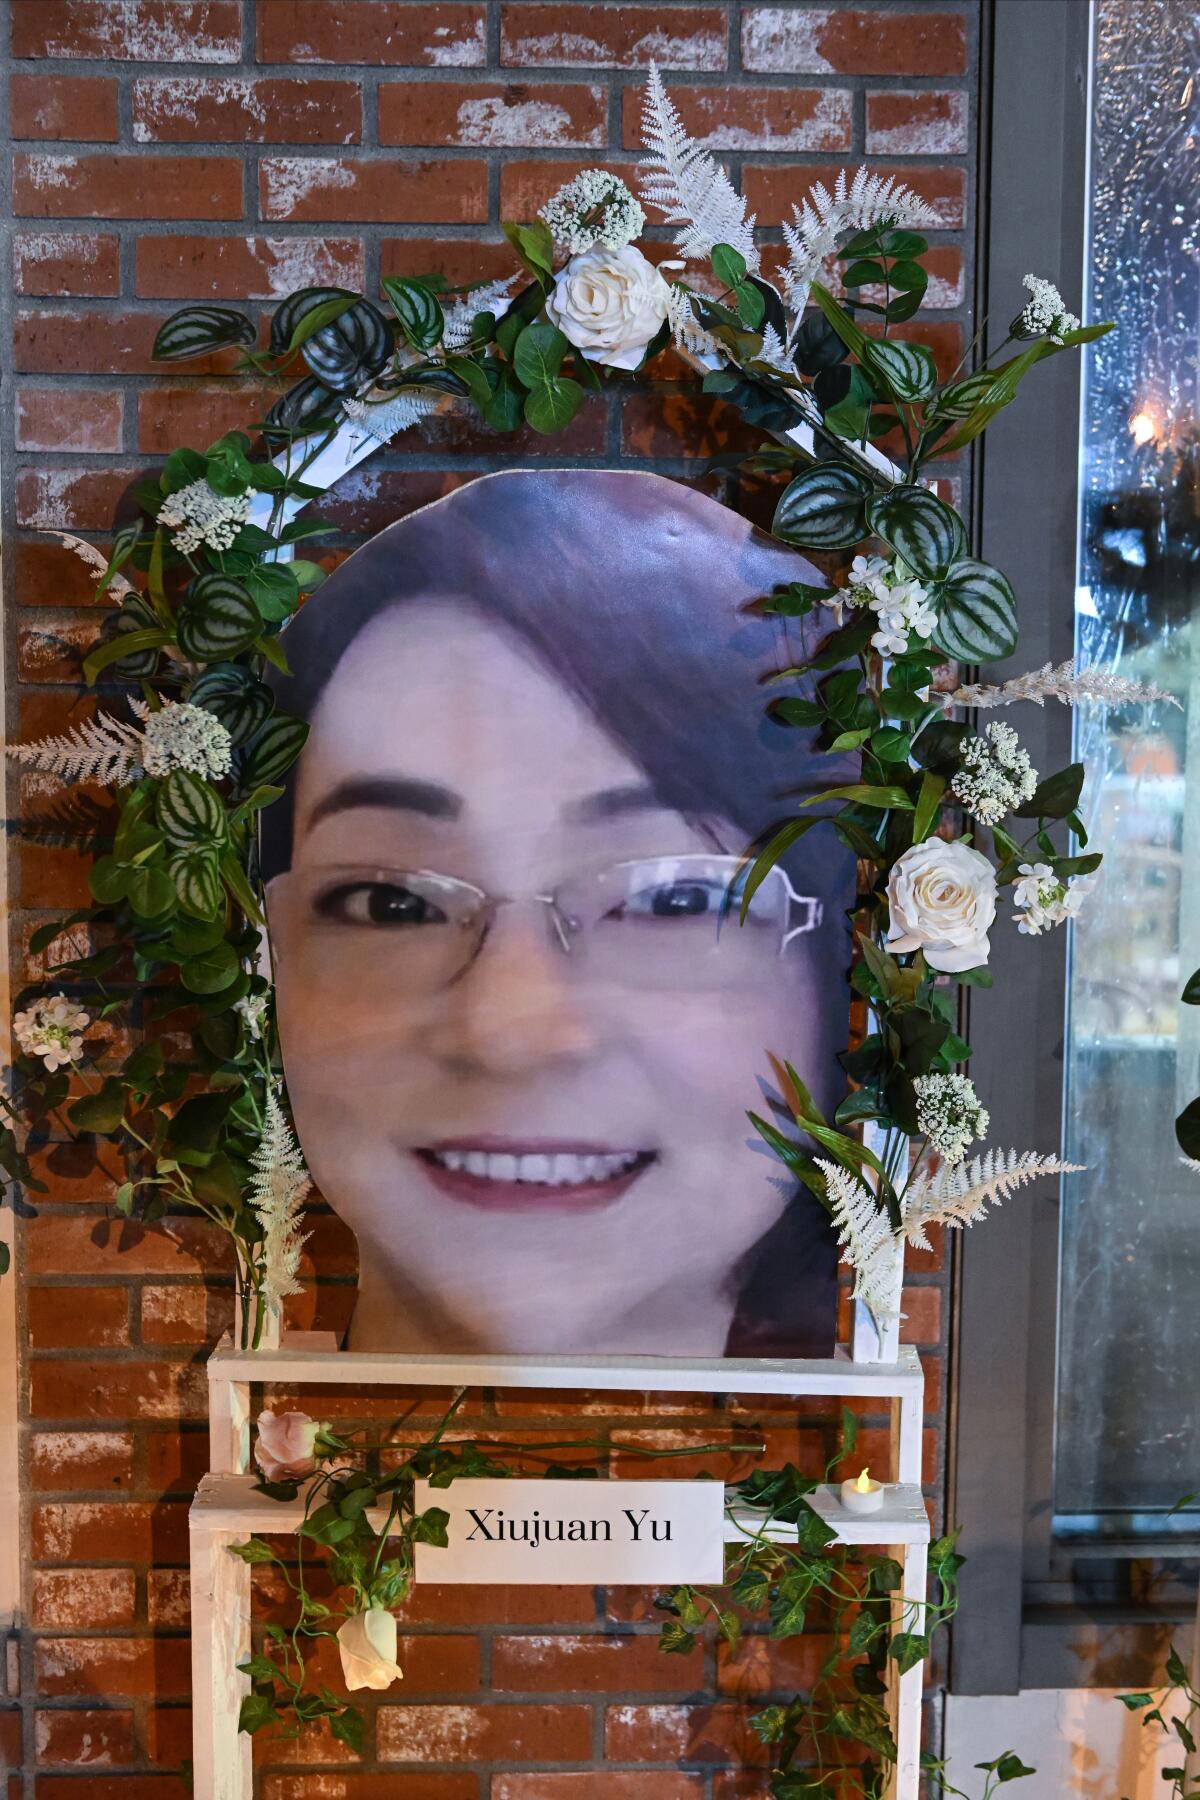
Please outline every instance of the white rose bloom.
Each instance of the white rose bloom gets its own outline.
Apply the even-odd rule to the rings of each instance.
[[[301,1479],[316,1471],[315,1441],[321,1426],[307,1414],[297,1411],[275,1414],[267,1409],[259,1415],[255,1459],[266,1480]]]
[[[395,1617],[386,1609],[373,1607],[344,1621],[336,1633],[344,1678],[348,1689],[384,1690],[403,1676],[397,1661],[397,1629]]]
[[[667,316],[670,288],[662,276],[637,248],[628,244],[614,250],[598,246],[571,259],[555,278],[555,286],[546,303],[546,317],[588,358],[615,368],[634,370]]]
[[[960,842],[948,843],[935,837],[906,850],[893,867],[888,886],[890,925],[885,947],[894,952],[923,951],[929,967],[942,972],[960,972],[986,963],[990,953],[988,934],[996,912],[996,877],[991,863],[984,855]]]

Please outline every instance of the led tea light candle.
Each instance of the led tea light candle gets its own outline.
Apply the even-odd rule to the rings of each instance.
[[[857,1478],[842,1481],[840,1491],[841,1504],[846,1511],[855,1514],[871,1514],[882,1510],[885,1490],[884,1484],[871,1479],[865,1467]]]

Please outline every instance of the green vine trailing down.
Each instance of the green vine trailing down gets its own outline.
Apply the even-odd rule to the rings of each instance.
[[[687,136],[653,68],[646,88],[644,202],[674,228],[676,257],[657,268],[637,246],[644,206],[610,171],[584,171],[530,222],[505,225],[515,267],[511,280],[457,289],[439,274],[384,280],[382,303],[345,289],[304,288],[276,306],[265,349],[249,316],[226,306],[185,307],[162,325],[154,351],[166,363],[234,346],[243,372],[278,391],[255,436],[231,431],[205,450],[179,448],[135,492],[137,514],[102,553],[72,538],[113,607],[83,670],[108,690],[98,716],[63,736],[8,748],[27,768],[113,792],[112,837],[90,869],[91,904],[34,932],[32,953],[68,946],[15,1016],[16,1057],[0,1137],[0,1165],[25,1195],[42,1190],[30,1156],[62,1132],[113,1143],[127,1166],[115,1208],[149,1222],[181,1208],[202,1215],[231,1238],[237,1257],[242,1342],[255,1345],[297,1280],[307,1179],[287,1115],[269,979],[255,822],[303,746],[307,727],[276,705],[264,673],[287,670],[285,624],[323,575],[301,552],[328,528],[306,510],[323,489],[306,478],[334,440],[385,442],[441,407],[469,406],[495,431],[561,432],[585,399],[672,347],[695,367],[698,383],[767,435],[751,466],[777,483],[776,536],[829,558],[830,579],[762,596],[762,609],[816,624],[814,656],[782,676],[768,704],[776,720],[817,731],[819,752],[858,757],[858,775],[805,802],[769,843],[749,847],[739,893],[744,902],[784,850],[810,830],[832,831],[860,860],[854,989],[870,1003],[871,1030],[844,1060],[848,1091],[831,1119],[821,1116],[796,1069],[778,1070],[791,1120],[753,1118],[778,1157],[829,1206],[862,1296],[882,1321],[898,1309],[898,1245],[926,1246],[931,1224],[965,1225],[1027,1181],[1065,1166],[1054,1156],[969,1148],[987,1132],[987,1113],[964,1069],[971,1049],[957,1032],[959,987],[989,984],[990,933],[1007,898],[1013,927],[1034,938],[1075,914],[1101,857],[1085,846],[1079,765],[1040,776],[1004,721],[977,732],[953,713],[1049,700],[1127,705],[1167,697],[1102,671],[1048,666],[997,685],[952,685],[945,664],[1000,661],[1017,648],[1017,600],[1004,573],[973,556],[964,520],[928,483],[931,468],[977,439],[1039,362],[1095,339],[1107,325],[1079,326],[1050,282],[1027,276],[1027,296],[995,349],[978,340],[947,380],[908,325],[925,294],[928,210],[908,189],[865,172],[813,190],[784,228],[788,257],[778,286],[763,277],[751,217],[723,170]],[[418,1527],[403,1489],[332,1470],[306,1533],[336,1550],[361,1620],[380,1622],[409,1575],[404,1542]],[[796,1505],[802,1571],[775,1546],[745,1547],[738,1576],[770,1609],[784,1580],[853,1606],[840,1552],[820,1544],[795,1471],[771,1500]],[[113,1067],[87,1032],[109,1021],[145,1030],[137,1049]],[[808,1793],[792,1770],[798,1717],[779,1716],[780,1800]],[[419,1450],[437,1474],[463,1472],[439,1440]],[[678,1602],[669,1634],[692,1631],[693,1597]],[[379,1534],[365,1516],[383,1493],[392,1523]],[[841,1710],[837,1725],[875,1730],[867,1711]],[[168,1060],[162,1042],[183,1031],[189,1054]],[[883,1597],[877,1570],[861,1616]],[[1001,1758],[987,1789],[1015,1773]],[[317,1620],[305,1600],[297,1631]],[[826,282],[837,266],[844,303]],[[882,1631],[861,1649],[879,1657]]]

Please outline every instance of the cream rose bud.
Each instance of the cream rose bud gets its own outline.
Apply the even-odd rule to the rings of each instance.
[[[345,1620],[336,1633],[344,1678],[348,1689],[384,1690],[403,1676],[397,1661],[397,1627],[395,1617],[386,1609],[374,1607]]]
[[[255,1459],[263,1475],[270,1481],[308,1476],[316,1470],[315,1441],[321,1426],[304,1412],[294,1411],[277,1414],[265,1410],[259,1416]]]
[[[987,934],[995,918],[997,885],[993,866],[984,855],[964,844],[934,837],[905,851],[892,868],[888,886],[890,925],[885,947],[892,952],[923,951],[929,967],[942,972],[959,972],[985,964],[991,952]]]
[[[628,244],[614,250],[599,246],[572,257],[555,278],[555,286],[546,303],[546,317],[587,357],[612,367],[631,370],[637,367],[649,342],[655,337],[667,315],[670,291],[664,278],[636,247]]]

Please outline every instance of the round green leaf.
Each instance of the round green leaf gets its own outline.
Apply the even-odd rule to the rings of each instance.
[[[873,491],[870,479],[845,463],[828,462],[816,465],[796,476],[784,491],[777,506],[772,528],[774,534],[789,543],[812,548],[839,548],[852,546],[865,536],[864,503]]]
[[[891,341],[870,340],[862,356],[868,367],[886,386],[898,402],[913,403],[926,398],[934,392],[937,384],[937,374],[932,353],[922,345]]]
[[[218,860],[211,848],[203,847],[185,851],[169,859],[168,868],[179,906],[193,920],[219,924],[222,935],[224,927],[224,893],[220,877]],[[179,947],[181,960],[200,953],[200,946],[185,953],[182,944],[195,943],[195,939],[184,939]],[[172,948],[176,937],[187,929],[187,922],[181,922],[173,935]]]
[[[242,584],[223,574],[215,573],[201,577],[193,583],[177,622],[177,640],[185,655],[194,660],[212,662],[227,659],[250,647],[262,630],[262,618],[250,594]]]
[[[271,783],[289,768],[299,754],[308,735],[309,728],[306,722],[281,713],[271,715],[248,745],[241,773],[241,783],[244,790]]]
[[[545,323],[528,325],[516,340],[513,356],[513,366],[518,377],[531,390],[550,382],[556,377],[570,345],[564,334],[554,326]]]
[[[957,513],[927,488],[916,486],[901,486],[875,496],[866,504],[866,519],[871,529],[923,580],[942,580],[951,565],[961,556],[965,543],[964,527]]]
[[[211,666],[202,672],[191,685],[186,696],[189,703],[203,707],[224,724],[235,744],[242,744],[257,731],[271,714],[273,701],[270,691],[251,670],[236,664],[223,663]]]
[[[171,909],[176,899],[174,883],[164,867],[145,864],[132,869],[129,874],[127,891],[129,902],[134,912],[145,918],[157,917]]]
[[[221,991],[235,979],[240,969],[240,962],[236,952],[228,942],[223,941],[181,965],[180,978],[184,987],[193,993],[209,994]]]
[[[128,865],[118,862],[114,856],[105,855],[96,860],[89,870],[88,881],[92,896],[100,905],[114,905],[126,897],[129,881],[132,871]]]
[[[169,844],[175,847],[219,843],[225,836],[225,809],[221,797],[209,783],[191,771],[173,769],[164,780],[157,795],[155,812],[159,828]]]
[[[577,411],[583,399],[583,387],[572,379],[559,376],[532,387],[524,402],[524,417],[533,429],[544,435],[551,435],[565,428]]]
[[[984,562],[964,558],[954,563],[946,580],[932,599],[939,618],[934,640],[948,655],[963,663],[989,663],[1008,657],[1016,647],[1018,635],[1016,599],[1009,581],[999,570]]]

